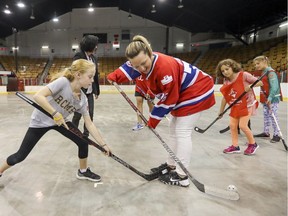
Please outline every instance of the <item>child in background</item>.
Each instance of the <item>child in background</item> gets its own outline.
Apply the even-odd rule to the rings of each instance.
[[[226,59],[219,62],[216,69],[217,75],[224,78],[224,83],[220,90],[223,96],[219,112],[220,115],[224,110],[226,104],[232,104],[244,91],[247,92],[235,105],[231,107],[230,118],[230,126],[232,142],[232,145],[222,151],[225,153],[241,153],[240,148],[238,144],[238,133],[237,129],[238,125],[243,132],[246,136],[248,141],[248,146],[244,152],[245,155],[251,155],[255,153],[259,146],[255,141],[252,133],[248,126],[248,122],[251,116],[256,114],[256,110],[258,106],[258,102],[255,97],[254,92],[250,87],[251,84],[255,82],[258,79],[247,72],[241,71],[241,66],[235,61],[231,59]],[[260,80],[255,86],[255,87],[264,85]]]
[[[263,105],[264,127],[264,132],[263,132],[259,134],[255,135],[255,137],[270,137],[269,129],[270,125],[270,122],[272,122],[273,131],[273,138],[269,141],[273,143],[281,141],[280,140],[279,133],[276,123],[271,114],[271,111],[275,115],[277,123],[278,123],[277,111],[278,111],[279,103],[281,99],[281,92],[280,85],[277,74],[276,74],[275,70],[270,67],[269,64],[269,59],[265,56],[257,56],[253,61],[255,65],[255,69],[258,70],[263,71],[263,74],[264,73],[268,72],[266,76],[263,77],[263,86],[261,87],[260,96],[260,101]]]
[[[147,104],[149,108],[149,112],[150,114],[152,110],[154,105],[152,104],[151,99],[152,101],[155,97],[154,95],[150,95],[148,92],[149,89],[148,88],[143,77],[142,76],[135,78],[135,94],[137,105],[138,110],[142,113],[143,113],[143,102],[147,97]],[[137,131],[143,129],[144,125],[143,126],[143,122],[139,115],[137,113],[137,123],[132,129],[133,131]],[[150,98],[151,100],[149,100]]]

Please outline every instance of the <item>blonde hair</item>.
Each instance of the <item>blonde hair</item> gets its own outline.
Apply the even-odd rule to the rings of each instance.
[[[268,66],[270,65],[270,61],[269,61],[268,57],[267,57],[263,55],[262,56],[258,56],[253,59],[254,64],[256,60],[257,61],[262,61],[266,62]]]
[[[241,69],[241,65],[234,60],[232,59],[225,59],[221,61],[220,61],[217,66],[216,68],[216,72],[218,77],[224,77],[223,73],[222,75],[221,67],[224,65],[232,68],[232,71],[235,73],[239,72]]]
[[[75,76],[76,73],[78,72],[82,74],[83,74],[90,70],[94,70],[95,72],[95,65],[93,62],[83,59],[80,59],[73,61],[70,67],[68,68],[66,68],[61,72],[54,75],[52,77],[50,82],[54,81],[55,80],[60,77],[65,77],[71,82],[74,80]]]
[[[143,54],[148,54],[149,57],[152,57],[152,52],[153,52],[151,47],[147,39],[144,37],[140,35],[136,35],[135,37],[134,35],[132,42],[127,46],[126,50],[125,55],[128,59],[132,59],[135,57],[142,51],[145,53]]]

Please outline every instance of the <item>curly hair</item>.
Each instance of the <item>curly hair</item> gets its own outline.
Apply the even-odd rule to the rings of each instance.
[[[232,68],[232,70],[234,73],[238,73],[241,69],[241,65],[234,60],[232,59],[225,59],[221,61],[220,61],[217,66],[216,69],[217,77],[224,77],[223,73],[222,75],[221,67],[224,65]]]

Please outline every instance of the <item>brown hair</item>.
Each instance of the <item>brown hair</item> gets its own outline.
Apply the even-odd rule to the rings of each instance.
[[[64,76],[65,77],[71,82],[74,80],[76,72],[78,72],[82,74],[86,73],[89,70],[94,70],[95,72],[95,65],[93,62],[83,59],[80,59],[73,61],[70,67],[69,68],[65,68],[63,71],[52,76],[50,83],[51,82],[55,80],[60,77]]]
[[[268,58],[269,57],[267,57],[263,55],[262,56],[258,56],[253,59],[254,64],[256,60],[257,61],[265,61],[266,62],[268,66],[270,66],[270,62]]]
[[[221,71],[221,68],[223,65],[231,67],[233,72],[236,73],[238,73],[241,69],[241,65],[234,60],[232,59],[225,59],[221,61],[220,61],[217,66],[216,69],[217,77],[224,77]]]
[[[127,46],[126,50],[125,55],[128,59],[132,59],[136,56],[142,51],[145,53],[143,54],[148,54],[151,58],[152,56],[152,52],[153,52],[151,47],[147,39],[144,37],[140,35],[136,35],[135,37],[134,35],[132,42]]]

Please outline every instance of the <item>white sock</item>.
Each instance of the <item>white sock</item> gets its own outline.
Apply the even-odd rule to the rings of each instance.
[[[87,171],[87,167],[86,169],[80,169],[80,172],[83,173]]]

